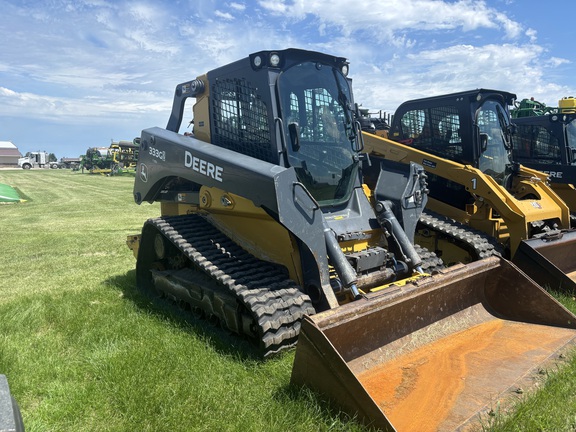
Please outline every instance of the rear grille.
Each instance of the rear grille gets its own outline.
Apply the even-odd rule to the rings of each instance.
[[[272,151],[267,108],[254,87],[245,79],[218,79],[211,87],[212,107],[212,120],[213,128],[212,139],[214,144],[267,162],[277,163],[275,155]]]

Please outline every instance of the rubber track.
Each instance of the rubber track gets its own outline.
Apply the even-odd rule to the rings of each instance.
[[[441,269],[445,267],[442,259],[438,257],[435,253],[428,250],[428,249],[421,246],[417,244],[414,244],[415,249],[422,261],[421,266],[422,271],[430,274]]]
[[[419,220],[419,224],[424,226],[431,230],[442,234],[453,239],[457,242],[466,244],[471,252],[473,250],[476,255],[476,259],[481,259],[492,256],[503,256],[503,251],[502,246],[498,244],[495,239],[478,230],[472,228],[454,220],[427,209],[425,209],[421,215]]]
[[[260,336],[259,344],[264,358],[295,345],[300,328],[300,320],[305,314],[312,315],[315,311],[308,296],[301,291],[296,283],[289,279],[284,268],[258,259],[244,250],[203,218],[197,215],[185,215],[150,219],[146,223],[154,226],[190,260],[194,266],[208,275],[230,294],[234,296],[252,314],[256,328],[254,332]],[[238,308],[238,322],[241,322],[241,308]],[[218,290],[214,290],[214,296],[218,296]]]

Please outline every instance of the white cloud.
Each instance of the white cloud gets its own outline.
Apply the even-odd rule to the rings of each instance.
[[[234,20],[234,18],[230,13],[219,11],[221,10],[217,10],[214,12],[216,16],[225,20],[230,20],[228,21]]]
[[[305,0],[281,1],[263,0],[258,3],[272,14],[285,16],[294,20],[300,20],[311,16],[315,17],[321,22],[339,27],[344,34],[349,35],[354,32],[365,31],[392,39],[396,33],[408,30],[443,31],[459,29],[468,32],[479,29],[500,29],[507,38],[516,38],[521,34],[522,26],[505,15],[490,7],[483,1],[461,0],[454,2],[436,0],[390,1],[384,3],[380,0],[368,0],[354,3],[352,8],[348,0]]]
[[[229,4],[230,8],[231,8],[238,11],[243,11],[246,9],[246,5],[241,3],[240,3],[233,2]]]
[[[129,5],[129,12],[137,22],[141,22],[147,25],[154,24],[163,13],[160,8],[155,8],[149,4],[143,3],[133,3]]]
[[[359,72],[354,78],[354,88],[356,100],[371,109],[383,109],[392,113],[399,104],[406,100],[480,88],[489,88],[517,93],[518,98],[537,96],[547,103],[554,103],[555,94],[564,95],[569,89],[546,81],[547,68],[566,63],[566,60],[550,58],[549,61],[543,61],[544,49],[536,45],[490,44],[485,46],[459,45],[437,50],[429,50],[399,55],[382,64],[375,64]]]
[[[258,4],[268,11],[275,14],[286,14],[287,12],[287,6],[283,0],[262,0],[258,2]]]
[[[506,36],[511,39],[515,39],[520,36],[523,28],[520,24],[511,20],[502,13],[492,12],[493,18],[494,16],[494,21],[500,25],[504,31]]]
[[[0,116],[27,116],[31,118],[51,119],[58,122],[71,124],[81,122],[85,122],[90,119],[106,120],[110,122],[117,120],[117,116],[140,115],[144,112],[170,113],[171,101],[166,100],[158,101],[153,94],[148,94],[145,101],[140,94],[138,101],[131,101],[128,97],[114,101],[110,100],[108,94],[101,97],[92,96],[76,98],[54,97],[24,92],[17,92],[0,86]]]
[[[525,33],[526,35],[529,39],[531,43],[536,43],[537,37],[537,31],[533,29],[529,28],[530,29],[527,29]]]
[[[564,65],[572,63],[570,60],[561,58],[554,57],[551,57],[546,61],[546,65],[553,67],[558,67],[556,66]]]
[[[161,54],[175,55],[180,51],[179,47],[173,44],[171,40],[166,41],[158,38],[142,27],[137,27],[135,28],[125,30],[124,36],[132,42],[136,43],[138,47],[146,51],[150,51]],[[125,42],[123,44],[126,49],[130,50],[130,45]]]

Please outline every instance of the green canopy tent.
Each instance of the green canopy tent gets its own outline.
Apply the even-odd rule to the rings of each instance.
[[[24,200],[19,195],[17,191],[12,187],[8,185],[0,183],[0,204],[5,203],[23,202]]]

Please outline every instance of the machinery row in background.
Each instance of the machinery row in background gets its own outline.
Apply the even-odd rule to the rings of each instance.
[[[122,140],[117,142],[113,142],[109,147],[91,147],[87,149],[86,154],[76,158],[61,157],[59,162],[53,154],[44,151],[32,152],[28,152],[25,157],[18,159],[18,165],[24,169],[40,168],[61,169],[71,169],[75,171],[81,170],[83,172],[87,171],[94,174],[116,175],[124,171],[135,169],[138,156],[140,138],[136,138],[132,141]]]

